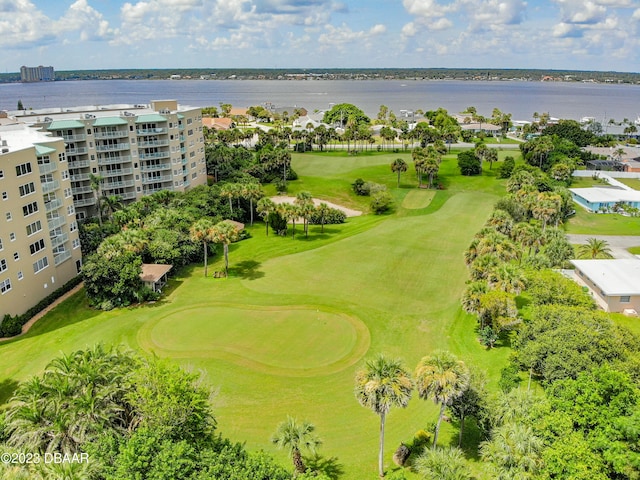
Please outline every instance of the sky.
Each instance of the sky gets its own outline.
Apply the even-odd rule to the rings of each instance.
[[[0,0],[0,68],[2,72],[17,72],[21,66],[53,65],[56,70],[134,68],[451,68],[529,68],[640,72],[640,0],[232,0]]]

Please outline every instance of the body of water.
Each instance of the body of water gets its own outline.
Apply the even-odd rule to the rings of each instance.
[[[494,107],[511,114],[514,120],[531,120],[534,112],[548,112],[552,117],[577,119],[588,116],[605,123],[612,118],[620,122],[625,118],[635,120],[640,114],[640,86],[581,83],[470,81],[422,81],[400,80],[351,81],[345,80],[325,81],[229,80],[100,80],[94,81],[60,81],[48,83],[17,84],[0,84],[0,110],[15,110],[19,99],[26,108],[33,108],[117,104],[146,104],[155,99],[176,99],[182,104],[194,106],[217,106],[221,103],[228,103],[236,107],[246,107],[270,102],[279,107],[304,107],[309,111],[329,109],[332,103],[353,103],[370,116],[376,116],[380,105],[384,104],[398,115],[401,110],[431,110],[443,107],[453,114],[475,105],[479,114],[490,116]]]

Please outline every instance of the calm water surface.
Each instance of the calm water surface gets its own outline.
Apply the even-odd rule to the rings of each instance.
[[[0,110],[15,110],[20,99],[27,108],[61,107],[65,106],[148,103],[154,99],[176,99],[182,104],[194,106],[208,106],[229,103],[236,107],[246,107],[270,102],[278,106],[301,106],[310,111],[328,109],[332,103],[354,103],[372,117],[376,115],[382,103],[398,114],[401,109],[411,110],[416,109],[429,110],[443,107],[451,113],[463,111],[469,106],[475,106],[481,114],[489,116],[495,107],[513,115],[515,120],[530,120],[534,112],[548,112],[553,117],[579,119],[588,115],[606,123],[610,118],[620,121],[626,118],[634,121],[640,114],[640,86],[578,83],[516,82],[415,81],[405,80],[345,81],[207,80],[106,80],[102,81],[61,81],[50,83],[18,84],[0,84]]]

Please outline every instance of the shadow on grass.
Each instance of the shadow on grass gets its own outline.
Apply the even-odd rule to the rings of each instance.
[[[7,378],[0,382],[0,404],[5,404],[11,397],[17,388],[19,384],[15,379]]]
[[[343,465],[339,463],[337,457],[326,458],[317,454],[312,457],[305,457],[304,460],[309,470],[323,473],[323,474],[333,480],[337,480],[344,472]]]
[[[452,424],[457,427],[457,431],[455,435],[452,435],[449,443],[449,447],[454,448],[460,448],[463,452],[466,458],[477,462],[480,461],[479,445],[483,441],[482,434],[474,418],[470,417],[465,419],[462,441],[460,445],[458,444],[459,440],[459,434],[460,424],[459,420],[454,420]]]
[[[264,272],[259,270],[259,268],[262,264],[260,262],[253,260],[246,260],[235,264],[231,269],[230,267],[229,275],[239,277],[243,279],[250,280],[255,280],[264,277]]]

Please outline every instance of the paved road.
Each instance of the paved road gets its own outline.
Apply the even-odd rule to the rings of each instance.
[[[575,244],[586,244],[588,238],[595,238],[606,241],[608,243],[612,253],[615,258],[635,258],[637,257],[626,250],[630,247],[640,246],[640,236],[621,236],[599,235],[589,235],[567,234],[570,243]]]

